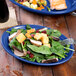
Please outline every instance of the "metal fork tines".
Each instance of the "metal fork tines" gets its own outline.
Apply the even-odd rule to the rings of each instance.
[[[72,44],[76,44],[76,40],[73,39],[73,38],[69,38],[61,41],[59,42],[63,45]]]

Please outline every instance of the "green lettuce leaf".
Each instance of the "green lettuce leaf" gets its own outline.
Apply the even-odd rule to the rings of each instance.
[[[28,54],[25,56],[20,58],[23,58],[30,61],[35,62],[35,57],[31,58],[30,58]]]
[[[26,28],[27,30],[31,29],[30,25],[28,24],[27,23]]]
[[[64,50],[64,46],[62,45],[57,41],[52,40],[52,45],[51,49],[52,53],[53,53],[63,58],[65,58],[64,53],[65,55]]]
[[[13,38],[9,44],[10,47],[15,46],[17,46],[15,47],[21,51],[24,49],[22,49],[22,45],[15,39],[17,38]]]
[[[49,36],[57,37],[60,37],[61,36],[61,32],[57,30],[49,29],[48,28],[47,33]]]
[[[11,35],[12,34],[15,32],[17,32],[17,29],[12,28],[11,31],[5,31],[7,32]]]
[[[37,53],[46,54],[52,55],[51,54],[53,53],[51,52],[49,47],[45,46],[38,47],[34,45],[27,45],[28,47],[29,48],[33,51]]]
[[[46,59],[51,59],[58,58],[58,56],[54,55],[50,56],[52,55],[48,55],[47,57],[46,55]]]

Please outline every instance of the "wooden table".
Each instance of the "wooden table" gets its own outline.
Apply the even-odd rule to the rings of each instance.
[[[10,55],[5,51],[1,45],[1,41],[0,44],[0,76],[76,76],[76,54],[75,52],[71,59],[67,62],[63,64],[55,66],[45,67],[44,67],[33,65],[26,63],[20,61],[16,59]],[[20,25],[25,24],[35,24],[44,26],[51,27],[51,28],[60,30],[65,36],[74,38],[75,40],[76,38],[76,17],[71,15],[71,14],[62,15],[54,16],[48,16],[40,15],[33,13],[27,11],[13,4],[8,0],[6,0],[9,7],[10,6],[11,6],[15,8],[16,12],[17,20],[19,25],[22,24]],[[6,30],[0,30],[0,41],[1,39],[2,33]]]

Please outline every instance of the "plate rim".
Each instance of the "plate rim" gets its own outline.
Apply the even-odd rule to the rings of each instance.
[[[1,39],[1,43],[6,52],[10,54],[12,56],[19,60],[24,61],[22,62],[27,62],[27,63],[36,65],[43,66],[52,66],[61,64],[66,62],[72,57],[74,52],[72,51],[71,55],[70,56],[70,57],[63,61],[56,63],[47,63],[49,64],[45,63],[40,63],[29,61],[25,59],[23,59],[15,55],[14,53],[10,52],[10,50],[9,50],[4,46],[3,41],[4,33],[5,35],[6,31],[11,29],[11,28],[23,26],[23,27],[27,25],[17,25],[19,26],[15,26],[10,28],[5,31],[4,32],[2,35]],[[37,25],[33,25],[29,24],[32,26],[36,26],[40,27],[38,26],[43,27],[47,27],[45,26]],[[62,34],[63,36],[67,38],[67,37]],[[72,45],[73,50],[74,48],[74,46]],[[47,28],[49,28],[48,26]]]

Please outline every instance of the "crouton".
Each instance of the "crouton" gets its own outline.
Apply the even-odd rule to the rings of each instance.
[[[44,45],[49,47],[50,48],[51,47],[50,44],[44,44]]]
[[[32,36],[28,33],[27,33],[24,35],[28,38],[32,38]]]
[[[42,38],[43,37],[47,37],[47,34],[41,33]]]
[[[47,37],[42,37],[41,40],[43,44],[48,44],[49,42],[49,38]]]
[[[19,43],[22,43],[26,38],[23,33],[19,33],[21,34],[17,35],[16,39],[17,39]]]
[[[31,29],[26,31],[28,32],[26,33],[31,33],[35,32],[35,29]]]
[[[39,40],[40,40],[42,36],[41,35],[40,33],[36,33],[34,37],[34,39]]]
[[[47,34],[41,33],[36,33],[34,37],[36,40],[41,40],[43,44],[48,44],[49,42],[49,37],[48,39]]]

